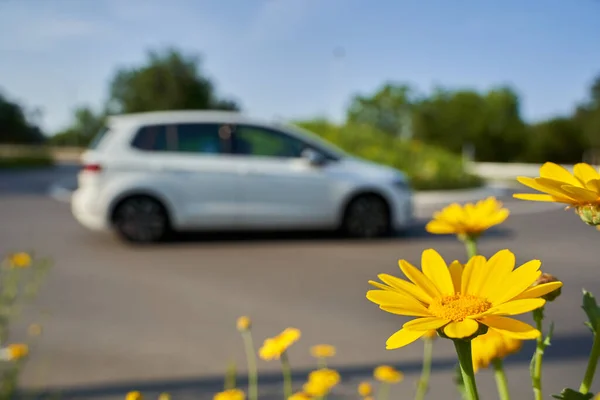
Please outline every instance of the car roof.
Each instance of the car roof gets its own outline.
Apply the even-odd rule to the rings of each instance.
[[[194,123],[205,122],[238,124],[242,123],[266,125],[274,125],[274,124],[251,118],[240,112],[232,111],[208,110],[179,110],[175,111],[160,111],[115,115],[109,117],[109,123],[114,123],[118,124],[123,123],[138,125],[155,124]]]

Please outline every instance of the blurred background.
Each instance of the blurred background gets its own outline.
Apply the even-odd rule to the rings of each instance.
[[[575,386],[584,369],[590,342],[579,311],[580,288],[600,289],[597,271],[595,232],[555,205],[533,205],[511,199],[516,175],[536,175],[539,164],[548,161],[569,165],[582,161],[596,164],[600,155],[600,2],[593,0],[465,1],[359,0],[0,0],[0,250],[32,249],[53,259],[55,264],[39,297],[48,326],[20,379],[25,390],[61,392],[65,398],[116,398],[134,387],[158,392],[164,389],[207,398],[222,386],[222,374],[233,360],[244,372],[243,349],[234,325],[237,316],[248,313],[255,321],[257,342],[291,325],[303,330],[303,339],[290,354],[301,382],[312,363],[307,346],[326,341],[339,349],[333,362],[346,381],[340,396],[353,396],[355,384],[381,362],[392,363],[407,373],[407,382],[394,390],[412,392],[420,367],[420,345],[393,352],[384,351],[385,339],[400,326],[396,316],[384,315],[364,298],[368,280],[383,272],[398,275],[396,264],[399,257],[418,263],[422,249],[435,247],[447,258],[463,258],[463,248],[452,238],[427,236],[421,228],[431,212],[453,201],[476,200],[492,193],[504,200],[512,215],[506,225],[490,233],[480,245],[484,254],[511,247],[520,262],[539,257],[546,270],[565,280],[564,296],[547,313],[559,323],[555,344],[549,350],[546,383],[555,394],[569,378]],[[68,206],[80,155],[111,114],[183,109],[239,110],[254,117],[284,121],[308,129],[354,155],[405,171],[415,191],[417,226],[404,237],[362,242],[310,235],[236,235],[191,237],[151,247],[133,248],[86,231],[74,221]],[[452,348],[438,343],[431,398],[446,398],[452,384]],[[509,373],[519,399],[529,394],[528,368],[530,348],[526,348]],[[265,394],[279,383],[278,365],[263,363]],[[483,387],[494,387],[490,376],[483,372]]]

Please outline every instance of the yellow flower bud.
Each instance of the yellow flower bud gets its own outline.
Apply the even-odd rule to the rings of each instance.
[[[162,393],[158,396],[158,400],[171,400],[171,395],[168,393]]]
[[[374,377],[379,381],[387,383],[398,383],[402,381],[404,376],[403,373],[390,366],[384,365],[377,367],[374,371]]]
[[[591,205],[578,206],[575,208],[576,212],[580,217],[582,221],[589,225],[597,226],[600,225],[600,205],[589,204]]]
[[[539,285],[555,282],[559,282],[561,281],[552,275],[547,273],[543,273],[534,283],[532,287]],[[549,302],[551,302],[560,296],[562,287],[559,287],[553,291],[542,296],[542,298]]]
[[[28,334],[31,336],[40,336],[42,333],[42,326],[39,324],[31,324],[28,329]]]
[[[323,344],[319,345],[316,345],[311,347],[311,355],[316,358],[327,358],[335,356],[336,352],[336,350],[334,346]]]
[[[242,332],[247,331],[251,329],[251,321],[249,317],[245,316],[242,316],[237,319],[237,327],[238,331]]]
[[[29,352],[29,347],[25,344],[12,344],[7,346],[6,350],[8,355],[8,360],[17,360],[23,358],[27,356]]]

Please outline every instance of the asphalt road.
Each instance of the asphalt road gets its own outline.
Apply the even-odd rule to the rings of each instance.
[[[88,232],[72,220],[67,203],[48,197],[49,186],[57,182],[73,182],[73,168],[61,168],[47,172],[0,172],[0,246],[3,251],[30,249],[54,259],[54,266],[40,294],[37,309],[28,311],[22,321],[39,321],[46,327],[21,378],[23,388],[61,390],[64,398],[118,398],[133,387],[153,394],[165,389],[183,397],[208,398],[222,386],[222,375],[229,362],[234,361],[243,375],[245,362],[242,344],[234,325],[237,317],[246,313],[253,318],[256,343],[290,325],[302,329],[302,339],[289,352],[299,386],[314,362],[308,352],[310,344],[327,343],[337,346],[338,354],[330,364],[339,369],[345,382],[336,393],[353,398],[356,383],[371,376],[373,367],[381,363],[393,363],[406,373],[406,380],[394,389],[395,398],[411,398],[420,367],[422,346],[418,342],[402,350],[385,351],[385,339],[400,327],[403,319],[381,311],[365,299],[368,280],[383,272],[400,275],[396,260],[403,257],[417,264],[423,249],[434,247],[447,259],[464,259],[464,250],[454,238],[427,235],[419,225],[406,237],[374,241],[353,241],[319,235],[251,235],[187,236],[171,243],[142,248],[129,247],[112,238]],[[514,214],[504,226],[489,233],[479,247],[486,256],[506,247],[514,251],[519,262],[540,258],[545,271],[561,277],[566,284],[559,300],[548,307],[548,316],[558,323],[552,347],[547,350],[544,380],[547,398],[564,386],[579,387],[591,342],[580,307],[582,286],[600,295],[600,278],[597,254],[600,233],[584,225],[572,213],[549,206],[506,200]],[[429,399],[458,399],[452,386],[454,355],[450,343],[438,339],[435,349],[435,367]],[[532,348],[530,342],[520,354],[509,359],[513,399],[530,399],[528,369]],[[280,377],[278,363],[260,362],[264,398],[280,398],[277,386]],[[492,375],[487,370],[478,375],[482,399],[496,399]],[[424,217],[432,210],[419,210]],[[600,377],[594,388],[600,391]]]

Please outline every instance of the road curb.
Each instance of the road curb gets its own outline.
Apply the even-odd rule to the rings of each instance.
[[[433,206],[446,205],[450,203],[456,202],[460,203],[477,201],[490,196],[499,197],[506,196],[513,192],[514,186],[503,183],[490,183],[482,187],[473,189],[463,189],[440,191],[432,191],[416,192],[414,196],[414,204],[417,206]]]

